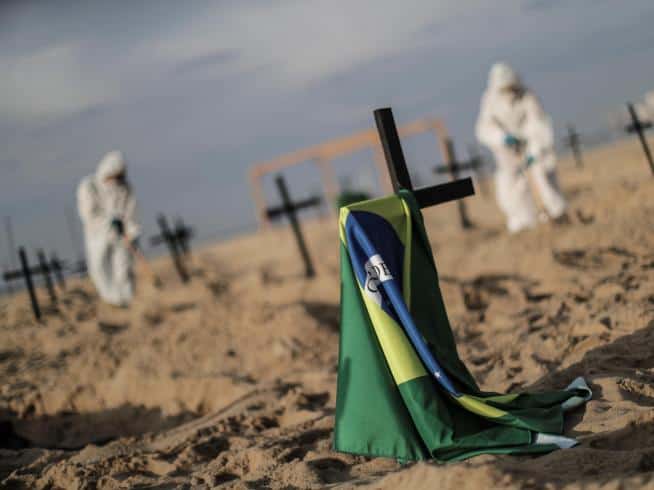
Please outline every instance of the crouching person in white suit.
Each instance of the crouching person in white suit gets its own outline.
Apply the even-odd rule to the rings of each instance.
[[[138,237],[140,230],[135,216],[136,204],[131,188],[127,180],[126,162],[121,152],[113,151],[105,155],[94,174],[86,177],[80,182],[77,193],[79,214],[83,224],[86,249],[87,267],[89,275],[102,299],[107,303],[118,306],[127,306],[133,297],[134,281],[130,247]]]
[[[519,77],[507,64],[497,63],[491,68],[487,88],[482,97],[480,111],[476,126],[477,139],[492,151],[496,161],[495,184],[498,203],[506,218],[508,231],[513,232],[532,227],[549,218],[556,221],[566,221],[566,203],[558,184],[556,176],[556,157],[554,149],[554,136],[551,122],[535,95],[523,85]],[[539,213],[532,192],[536,192],[545,210]]]

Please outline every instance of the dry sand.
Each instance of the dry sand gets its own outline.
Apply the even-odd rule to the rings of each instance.
[[[195,253],[192,284],[182,287],[166,259],[155,264],[166,285],[160,292],[142,282],[137,300],[128,311],[100,305],[89,283],[80,280],[68,285],[59,313],[50,312],[40,326],[33,321],[24,294],[0,305],[0,486],[7,488],[339,488],[366,487],[384,489],[409,488],[654,488],[654,184],[635,140],[586,153],[586,168],[577,171],[568,160],[561,161],[561,181],[571,204],[572,225],[548,225],[512,237],[506,234],[492,197],[480,195],[467,201],[476,228],[464,234],[458,227],[454,204],[424,211],[441,278],[441,284],[461,355],[485,390],[561,388],[578,375],[586,376],[595,394],[592,402],[570,416],[566,431],[580,440],[579,447],[538,457],[485,456],[446,466],[424,463],[401,466],[392,460],[358,457],[332,452],[339,314],[339,282],[336,226],[330,221],[308,224],[309,244],[317,263],[318,278],[306,282],[287,228],[208,247]]]

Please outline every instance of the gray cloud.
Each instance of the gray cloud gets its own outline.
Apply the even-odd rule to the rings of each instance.
[[[234,50],[220,50],[215,52],[199,56],[177,63],[174,67],[174,71],[177,73],[182,73],[215,66],[216,65],[224,65],[238,60],[238,53]]]

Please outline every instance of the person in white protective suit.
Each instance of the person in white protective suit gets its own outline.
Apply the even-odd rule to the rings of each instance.
[[[490,70],[487,89],[483,95],[476,130],[477,139],[492,151],[496,161],[495,184],[498,203],[506,218],[508,231],[515,232],[532,227],[549,218],[557,222],[566,220],[566,203],[558,184],[556,176],[556,157],[554,149],[554,136],[551,122],[535,95],[525,87],[519,77],[509,65],[497,62]],[[544,210],[538,210],[533,193],[537,193]]]
[[[140,232],[139,226],[136,220],[136,202],[126,176],[126,163],[121,151],[111,151],[103,157],[94,175],[87,176],[80,182],[77,193],[79,214],[83,224],[86,249],[87,266],[88,272],[101,298],[107,303],[118,306],[127,306],[133,297],[134,281],[132,270],[132,256],[131,249]]]

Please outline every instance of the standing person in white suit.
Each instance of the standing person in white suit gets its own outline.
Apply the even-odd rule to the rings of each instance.
[[[519,77],[510,66],[504,63],[496,63],[490,70],[487,89],[483,95],[476,130],[477,139],[492,151],[496,161],[495,184],[498,203],[506,217],[508,231],[515,232],[536,226],[538,222],[549,218],[556,221],[563,221],[566,217],[566,203],[558,184],[556,176],[556,157],[554,147],[554,136],[551,122],[535,95],[525,87]],[[545,210],[538,211],[532,192],[536,192]]]
[[[127,180],[127,171],[125,159],[120,151],[111,151],[105,155],[99,164],[95,174],[86,177],[80,182],[77,193],[79,214],[83,223],[88,272],[101,298],[107,303],[118,306],[127,306],[133,297],[134,284],[131,248],[141,231],[135,217],[136,203],[131,188]]]

